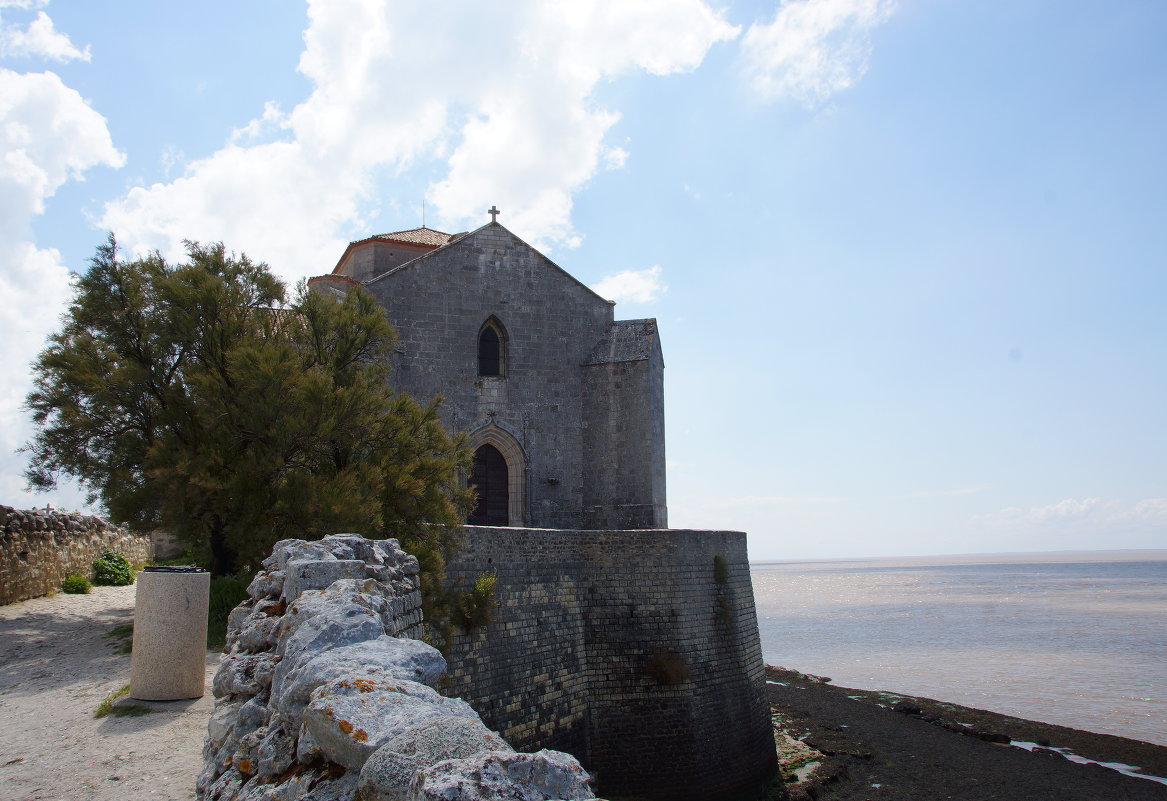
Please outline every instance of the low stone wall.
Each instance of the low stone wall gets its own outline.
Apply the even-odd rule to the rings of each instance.
[[[401,551],[396,540],[371,541],[355,535],[335,535],[313,542],[290,540],[278,543],[249,587],[249,598],[230,614],[227,651],[213,681],[217,702],[204,748],[205,767],[196,784],[197,797],[203,801],[465,801],[506,798],[523,801],[591,799],[587,773],[572,756],[559,752],[517,753],[461,699],[444,697],[435,690],[447,667],[439,651],[420,641],[421,621],[417,560]]]
[[[47,594],[58,587],[66,576],[77,573],[92,578],[92,564],[104,549],[111,549],[123,555],[132,563],[148,562],[154,557],[150,537],[134,534],[124,528],[115,526],[97,517],[49,510],[20,510],[0,505],[0,604],[6,604]]]

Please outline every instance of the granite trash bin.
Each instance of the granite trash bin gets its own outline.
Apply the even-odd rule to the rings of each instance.
[[[130,697],[138,700],[162,701],[198,698],[204,696],[206,640],[209,599],[210,574],[204,568],[185,566],[148,566],[137,577],[131,664]]]

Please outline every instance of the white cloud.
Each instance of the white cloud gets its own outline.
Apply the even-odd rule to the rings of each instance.
[[[270,136],[278,131],[289,127],[288,118],[280,109],[278,104],[272,101],[267,101],[264,106],[263,114],[258,118],[252,120],[246,125],[232,132],[230,140],[233,144],[239,144],[257,140]]]
[[[638,271],[625,271],[605,277],[591,287],[597,294],[606,299],[630,303],[647,303],[655,300],[668,289],[661,280],[662,268],[657,265],[647,269]]]
[[[23,491],[24,458],[13,452],[31,437],[31,424],[21,407],[32,381],[24,372],[44,344],[46,336],[54,330],[70,296],[70,277],[55,248],[37,248],[30,235],[31,218],[43,211],[45,201],[67,180],[81,180],[84,171],[98,165],[119,167],[125,159],[114,147],[104,119],[54,73],[21,74],[0,68],[0,243],[0,297],[5,298],[5,314],[0,317],[0,360],[10,376],[0,387],[0,503],[24,505],[45,501]],[[57,496],[57,505],[80,506],[80,496],[74,489]]]
[[[68,36],[57,31],[50,17],[44,11],[39,11],[35,19],[30,22],[26,28],[22,28],[18,25],[4,25],[0,30],[0,54],[7,57],[41,57],[48,58],[61,62],[77,59],[90,61],[90,51],[88,46],[82,51],[73,45]],[[23,8],[35,7],[29,3],[11,3],[7,5]]]
[[[766,100],[790,97],[812,106],[851,86],[866,70],[871,50],[870,31],[889,17],[894,10],[894,0],[788,0],[779,6],[771,23],[751,25],[742,40],[743,70],[751,86]]]
[[[697,68],[712,45],[739,32],[699,0],[639,0],[614,4],[596,0],[551,5],[533,0],[502,5],[394,3],[370,0],[340,4],[311,0],[299,69],[314,85],[310,96],[285,115],[269,104],[262,116],[240,127],[222,150],[189,164],[177,180],[136,188],[107,207],[102,223],[138,252],[152,247],[177,257],[182,239],[219,240],[268,262],[290,279],[329,270],[347,238],[361,234],[379,188],[377,181],[428,159],[445,159],[446,175],[431,184],[426,198],[439,226],[455,231],[479,226],[492,202],[504,210],[501,221],[537,246],[570,246],[579,240],[571,224],[572,196],[601,168],[619,168],[628,153],[603,141],[620,115],[597,106],[592,94],[598,82],[636,71],[660,75]],[[282,141],[254,142],[277,132]]]
[[[987,528],[1027,534],[1067,537],[1088,533],[1094,542],[1104,542],[1114,548],[1137,547],[1163,547],[1167,542],[1167,498],[1146,498],[1133,503],[1090,497],[1080,499],[1068,498],[1046,506],[1027,508],[1012,507],[974,518],[974,523]]]

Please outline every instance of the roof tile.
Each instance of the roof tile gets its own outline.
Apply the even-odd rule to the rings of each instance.
[[[437,247],[446,244],[453,239],[454,235],[441,232],[424,227],[376,235],[369,238],[374,239],[399,242],[407,244],[432,246]]]

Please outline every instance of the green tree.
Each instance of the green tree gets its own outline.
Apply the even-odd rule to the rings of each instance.
[[[388,388],[388,358],[394,335],[375,299],[357,288],[342,299],[300,288],[288,305],[284,286],[265,266],[227,252],[222,244],[187,243],[187,262],[170,266],[157,254],[129,261],[120,258],[112,235],[79,279],[62,327],[34,363],[34,389],[26,400],[36,426],[26,475],[34,488],[50,489],[62,473],[74,476],[114,521],[142,529],[166,527],[208,551],[211,572],[222,575],[253,566],[282,537],[314,538],[341,530],[397,537],[422,560],[435,583],[454,548],[473,492],[459,486],[458,470],[467,471],[470,456],[462,437],[449,437],[438,421],[439,398],[424,406]]]

